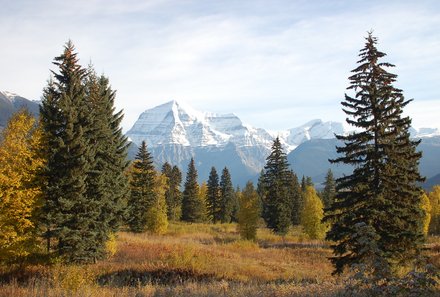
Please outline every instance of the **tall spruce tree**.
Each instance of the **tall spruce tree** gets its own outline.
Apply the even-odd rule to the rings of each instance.
[[[100,211],[100,201],[91,195],[88,188],[87,179],[95,164],[96,149],[92,140],[94,118],[87,102],[86,88],[83,83],[86,72],[78,63],[78,59],[73,44],[69,41],[65,46],[63,54],[55,58],[54,64],[58,67],[59,72],[53,71],[54,79],[50,81],[44,92],[40,111],[44,142],[44,152],[47,162],[44,172],[46,182],[43,187],[44,203],[42,220],[46,228],[45,236],[48,242],[48,249],[51,249],[51,238],[56,238],[56,252],[62,256],[67,262],[84,263],[95,261],[100,255],[103,243],[97,235]]]
[[[167,162],[165,162],[162,167],[162,173],[168,178],[167,183],[167,188],[165,194],[167,209],[167,214],[168,220],[172,221],[179,220],[181,216],[181,208],[182,194],[180,188],[182,180],[182,174],[180,170],[177,166],[172,166]]]
[[[263,217],[268,227],[278,234],[285,235],[288,231],[292,218],[292,199],[289,194],[291,193],[290,187],[291,177],[289,170],[289,166],[286,155],[282,148],[279,138],[277,137],[274,141],[270,155],[265,159],[267,160],[262,178],[261,184],[263,208]]]
[[[289,197],[291,198],[292,220],[292,224],[295,225],[300,225],[301,221],[301,211],[303,207],[304,199],[302,192],[301,186],[300,185],[296,174],[291,170],[288,172],[289,184]]]
[[[208,217],[214,224],[221,220],[221,199],[219,183],[219,178],[215,167],[212,167],[209,176],[207,186],[207,195],[206,199],[207,205]]]
[[[189,222],[199,222],[203,221],[205,214],[203,213],[204,209],[201,199],[199,199],[199,186],[197,180],[198,173],[195,167],[195,163],[193,157],[189,164],[184,187],[182,203],[182,220]]]
[[[232,217],[234,208],[236,196],[234,190],[231,179],[231,176],[226,166],[222,171],[222,174],[220,180],[220,198],[221,202],[220,211],[220,219],[222,223],[229,223],[232,221]]]
[[[329,208],[332,204],[335,199],[336,195],[336,183],[333,174],[333,172],[329,169],[326,175],[324,183],[324,188],[322,192],[322,199],[324,206],[325,209]]]
[[[145,141],[142,141],[132,167],[130,184],[131,188],[131,194],[129,200],[129,211],[128,224],[132,232],[143,232],[147,230],[147,224],[148,222],[147,213],[152,206],[156,204],[156,194],[154,190],[156,175],[151,154],[148,151]]]
[[[336,137],[346,145],[337,148],[338,153],[344,155],[332,161],[356,166],[352,173],[337,180],[337,197],[325,219],[333,222],[326,238],[337,243],[333,246],[334,257],[331,259],[335,266],[335,273],[341,273],[345,267],[364,262],[361,251],[365,249],[356,242],[357,234],[356,226],[363,224],[373,233],[378,256],[391,267],[414,260],[419,253],[424,237],[422,231],[423,212],[420,208],[421,189],[417,182],[423,181],[418,170],[418,164],[421,154],[415,151],[419,142],[410,140],[409,130],[412,119],[402,116],[403,108],[412,100],[405,100],[402,91],[393,86],[397,76],[385,70],[394,65],[378,61],[386,55],[376,49],[377,39],[369,32],[364,49],[360,50],[358,65],[349,78],[350,84],[349,89],[354,91],[354,96],[345,95],[345,101],[342,102],[343,110],[347,115],[347,123],[355,127],[356,131],[346,136],[340,135]],[[373,269],[373,273],[381,273]],[[371,244],[364,241],[363,244]]]

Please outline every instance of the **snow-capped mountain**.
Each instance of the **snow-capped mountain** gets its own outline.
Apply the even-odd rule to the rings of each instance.
[[[33,114],[37,116],[39,112],[39,101],[32,101],[11,92],[5,91],[0,91],[0,129],[5,126],[11,115],[17,111],[21,108],[25,107]]]

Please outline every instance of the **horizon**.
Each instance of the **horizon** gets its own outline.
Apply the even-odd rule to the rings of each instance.
[[[223,2],[209,3],[198,1],[149,1],[145,3],[96,0],[92,2],[58,3],[48,0],[37,2],[23,0],[2,2],[4,8],[0,14],[0,32],[7,37],[7,46],[0,47],[0,64],[7,70],[0,73],[0,88],[32,100],[39,100],[53,66],[53,58],[61,54],[66,40],[73,39],[82,66],[93,63],[97,72],[107,75],[113,88],[117,91],[116,108],[124,110],[123,131],[128,131],[143,111],[174,99],[187,104],[198,110],[216,113],[234,113],[246,124],[272,131],[279,131],[299,126],[313,119],[346,123],[341,105],[351,70],[355,68],[367,31],[373,29],[378,41],[378,49],[388,54],[382,61],[397,65],[390,71],[398,75],[395,86],[402,89],[406,99],[415,98],[405,109],[405,114],[411,117],[415,128],[440,128],[440,97],[436,84],[439,80],[440,52],[440,4],[435,1],[389,1],[385,3],[378,1],[363,2],[343,1],[310,3],[306,1],[274,1],[268,5],[263,1]]]

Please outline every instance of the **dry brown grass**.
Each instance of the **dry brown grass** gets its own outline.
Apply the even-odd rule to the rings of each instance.
[[[255,242],[241,241],[234,224],[220,224],[222,225],[172,223],[167,234],[161,236],[120,232],[117,239],[117,252],[111,259],[91,265],[77,266],[54,265],[50,266],[30,266],[23,270],[15,270],[10,267],[0,268],[0,280],[4,280],[0,287],[0,296],[89,296],[93,297],[122,296],[334,296],[339,294],[343,286],[340,280],[331,275],[332,267],[327,258],[332,254],[324,242],[306,240],[299,229],[293,229],[283,238],[273,234],[268,230],[261,227],[258,231],[258,240]],[[438,241],[431,243],[435,250]]]

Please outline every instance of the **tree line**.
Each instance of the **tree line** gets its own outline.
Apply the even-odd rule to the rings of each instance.
[[[238,230],[244,239],[256,239],[256,229],[263,224],[281,236],[286,235],[292,225],[300,225],[310,238],[326,239],[332,243],[335,274],[358,264],[368,265],[374,275],[388,271],[391,275],[396,267],[415,262],[420,255],[427,233],[438,234],[440,229],[440,186],[427,194],[421,190],[418,166],[421,155],[417,150],[418,141],[411,140],[409,133],[411,119],[403,114],[403,109],[412,100],[405,100],[401,90],[392,86],[398,76],[386,71],[392,64],[379,61],[386,55],[376,49],[377,40],[369,33],[358,64],[349,78],[351,95],[346,94],[342,104],[347,123],[357,128],[353,133],[335,136],[345,144],[336,149],[341,156],[330,162],[354,165],[352,174],[335,179],[329,169],[323,191],[317,193],[310,178],[304,176],[300,182],[288,163],[279,138],[275,139],[255,188],[250,181],[243,190],[234,188],[229,170],[224,167],[219,178],[216,167],[211,169],[207,183],[198,184],[194,158],[190,160],[182,192],[182,172],[175,166],[165,163],[159,172],[155,169],[151,155],[143,141],[133,162],[127,161],[128,142],[120,126],[123,114],[114,107],[115,93],[105,75],[97,75],[92,66],[84,68],[80,65],[73,44],[68,41],[62,54],[53,60],[56,67],[45,88],[38,123],[27,111],[21,111],[12,117],[2,134],[0,146],[0,262],[22,261],[35,253],[42,253],[43,240],[46,254],[69,263],[91,263],[108,256],[107,243],[115,239],[114,234],[124,225],[134,232],[165,233],[169,221],[225,223],[238,222]],[[378,262],[383,263],[380,270],[374,265]]]

